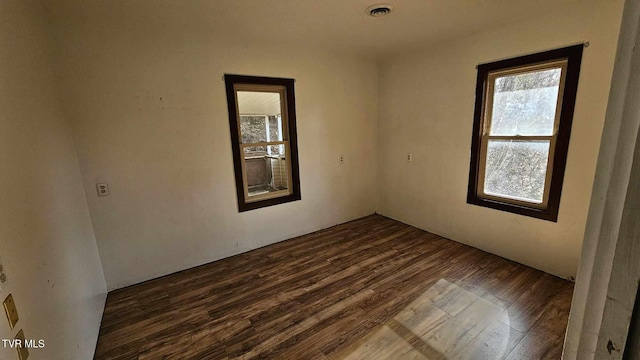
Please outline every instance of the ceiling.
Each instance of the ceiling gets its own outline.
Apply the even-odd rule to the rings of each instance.
[[[438,43],[509,23],[558,11],[569,11],[579,3],[601,1],[606,0],[393,0],[387,1],[395,7],[392,13],[384,17],[374,18],[367,15],[364,10],[370,5],[380,2],[375,0],[42,0],[45,7],[54,18],[55,23],[66,24],[83,19],[90,22],[127,19],[135,26],[142,26],[146,23],[160,24],[172,29],[190,29],[213,36],[232,38],[235,42],[245,41],[328,48],[381,58],[418,48],[422,49]]]

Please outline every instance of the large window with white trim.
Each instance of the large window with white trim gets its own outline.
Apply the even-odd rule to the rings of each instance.
[[[476,93],[476,101],[468,196],[469,203],[554,221],[557,217],[566,161],[583,46],[579,45],[566,48],[485,64],[479,65]]]

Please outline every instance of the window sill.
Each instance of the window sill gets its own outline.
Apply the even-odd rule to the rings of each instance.
[[[481,198],[477,196],[469,196],[467,200],[468,204],[476,205],[493,209],[512,213],[536,218],[553,222],[557,222],[558,213],[557,209],[549,207],[543,209],[534,207],[530,207],[489,199]]]
[[[296,194],[295,193],[290,195],[272,198],[266,199],[253,202],[241,202],[237,205],[239,205],[239,212],[243,212],[261,208],[280,204],[290,202],[301,200],[300,193]]]

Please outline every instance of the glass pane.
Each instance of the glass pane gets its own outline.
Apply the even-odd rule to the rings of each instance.
[[[245,158],[248,157],[263,156],[267,154],[267,146],[249,146],[244,148],[245,156]]]
[[[281,114],[276,116],[269,116],[270,141],[282,141],[286,138],[284,138],[283,128],[284,130]]]
[[[267,138],[267,133],[265,123],[265,116],[244,116],[240,115],[240,122],[241,142],[245,144],[250,143],[264,142],[268,141]]]
[[[284,145],[271,145],[269,146],[268,147],[268,155],[284,155]]]
[[[536,203],[542,203],[543,198],[550,143],[549,141],[524,141],[502,140],[488,140],[486,165],[485,169],[484,190],[485,194],[521,200]]]
[[[490,135],[539,135],[548,136],[553,135],[555,117],[561,73],[561,68],[556,68],[498,77],[495,80]]]
[[[240,122],[241,142],[245,144],[262,142],[279,141],[283,141],[282,121],[280,116],[267,116],[241,115],[240,118]],[[266,123],[268,120],[268,132]]]
[[[273,150],[269,155],[266,147],[247,147],[244,149],[245,159],[244,157],[248,189],[249,198],[260,195],[288,189],[288,177],[285,153],[285,145],[271,145],[267,147]]]

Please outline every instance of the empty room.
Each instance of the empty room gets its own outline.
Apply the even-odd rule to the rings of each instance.
[[[1,359],[65,360],[222,359],[426,359],[430,360],[479,359],[640,359],[640,311],[637,307],[640,275],[640,56],[635,50],[640,41],[640,0],[393,0],[385,3],[361,0],[0,0],[0,237]]]

